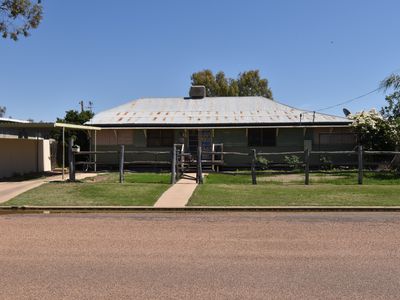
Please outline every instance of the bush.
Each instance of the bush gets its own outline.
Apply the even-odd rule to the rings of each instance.
[[[261,169],[264,170],[268,168],[270,161],[263,157],[257,157],[257,162],[260,166]]]
[[[299,165],[301,163],[299,157],[295,155],[291,155],[289,156],[285,156],[284,158],[284,162],[292,169],[296,169]]]
[[[324,156],[324,155],[320,157],[321,169],[324,170],[329,170],[333,169],[333,163],[330,157],[328,156]]]

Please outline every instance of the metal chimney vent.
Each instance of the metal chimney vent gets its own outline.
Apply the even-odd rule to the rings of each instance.
[[[206,90],[205,86],[204,86],[198,85],[200,86],[191,86],[189,93],[189,96],[192,98],[201,99],[206,97]]]

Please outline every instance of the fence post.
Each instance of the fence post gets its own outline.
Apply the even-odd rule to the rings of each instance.
[[[255,185],[257,184],[256,173],[256,158],[257,160],[256,153],[256,149],[252,149],[250,155],[251,153],[252,158],[251,165],[251,172],[252,180],[252,184]]]
[[[69,142],[68,149],[69,167],[69,180],[73,182],[74,182],[76,178],[75,173],[75,159],[73,151],[73,145],[74,141],[72,137],[70,137]]]
[[[310,157],[310,150],[307,148],[304,152],[305,169],[305,185],[309,185],[309,173]]]
[[[202,184],[203,182],[202,165],[202,151],[201,146],[198,146],[197,157],[197,180],[196,180],[198,184]]]
[[[120,145],[119,166],[119,182],[122,183],[124,182],[124,145]]]
[[[175,184],[176,182],[176,157],[177,159],[176,150],[176,146],[174,143],[172,153],[171,170],[171,184]]]
[[[358,147],[358,184],[362,185],[363,183],[363,147],[364,146],[360,145]]]

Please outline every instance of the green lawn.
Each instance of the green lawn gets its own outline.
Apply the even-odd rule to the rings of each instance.
[[[112,173],[111,174],[103,175],[80,182],[72,183],[66,183],[58,182],[45,184],[39,187],[26,192],[2,204],[3,205],[52,205],[56,206],[69,205],[120,205],[124,206],[129,205],[153,205],[162,193],[171,186],[169,184],[169,174],[133,173],[129,173],[125,174],[125,184],[118,184],[118,174]]]
[[[307,205],[314,205],[331,206],[335,205],[346,206],[391,206],[400,205],[400,185],[341,185],[323,184],[304,186],[306,185],[268,185],[264,184],[260,185],[234,184],[204,184],[197,188],[189,201],[188,205],[195,206],[211,205],[214,206],[266,206]]]
[[[152,183],[169,184],[171,179],[170,173],[137,173],[125,172],[124,176],[125,180],[125,183]],[[105,175],[101,175],[92,179],[99,182],[99,178],[102,182],[115,183],[119,183],[119,173],[110,173]],[[91,182],[91,179],[86,180]]]
[[[352,185],[357,184],[357,172],[341,171],[334,172],[326,172],[310,173],[310,184],[323,184],[346,185]],[[266,171],[266,172],[257,172],[257,184],[270,184],[281,185],[294,184],[299,185],[304,183],[304,173],[300,172],[276,172]],[[251,176],[249,172],[233,172],[229,173],[212,173],[207,176],[205,180],[206,184],[252,184]],[[366,185],[393,185],[400,184],[400,175],[393,172],[382,173],[364,172],[364,179],[363,183]]]
[[[229,174],[213,173],[208,175],[205,179],[205,184],[198,187],[190,200],[188,205],[244,206],[243,205],[255,206],[292,205],[343,205],[347,206],[384,205],[400,205],[400,176],[395,173],[379,173],[365,172],[363,185],[357,185],[357,173],[344,171],[331,173],[327,172],[314,173],[310,175],[310,186],[304,186],[304,173],[287,173],[265,172],[257,174],[257,185],[252,185],[250,173],[234,172]]]

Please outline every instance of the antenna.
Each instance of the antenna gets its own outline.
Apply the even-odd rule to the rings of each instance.
[[[90,101],[88,103],[88,110],[93,111],[93,103],[94,102]]]

